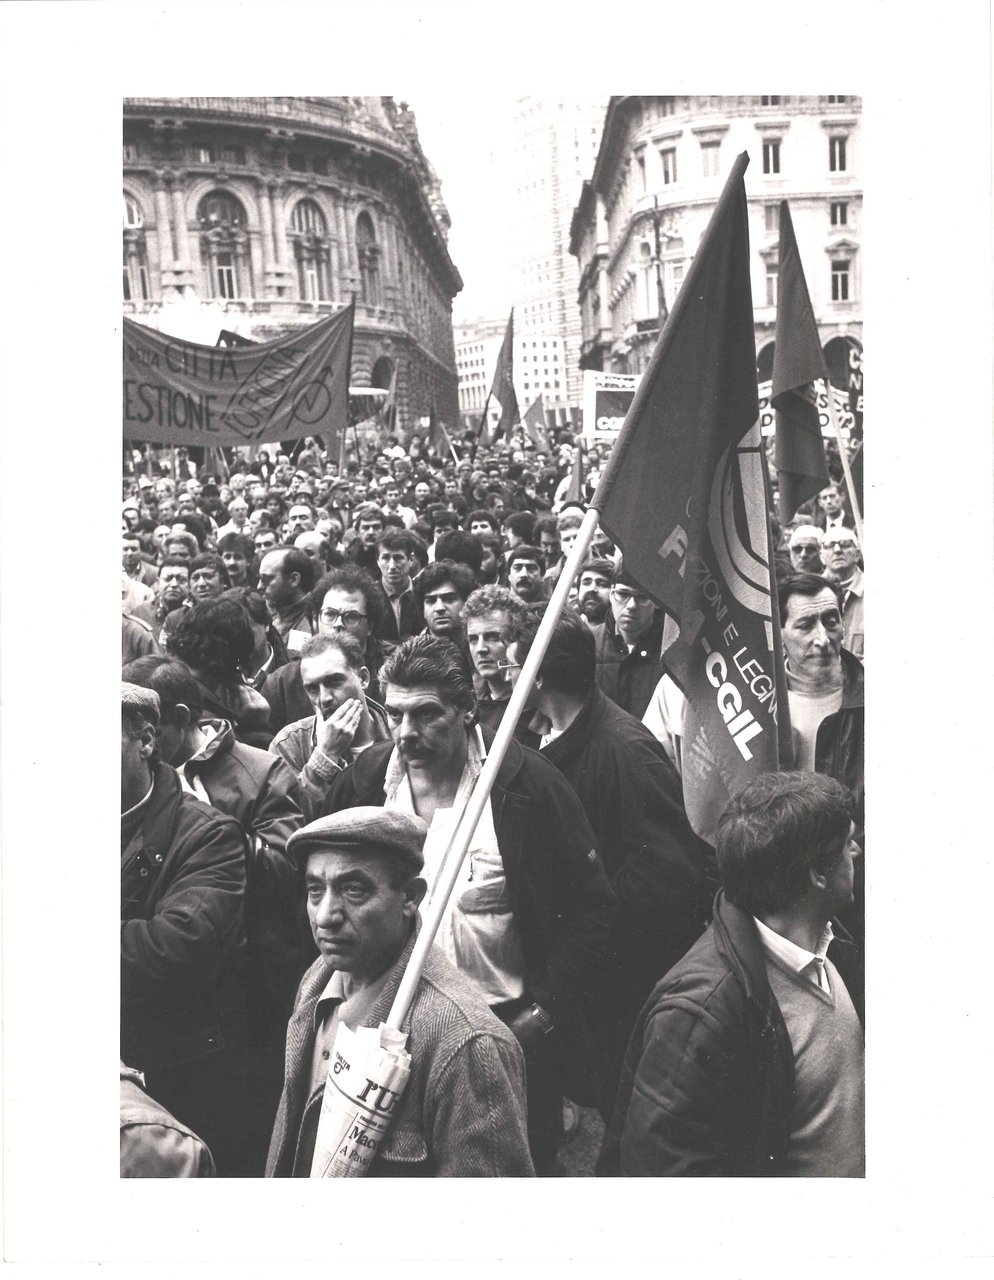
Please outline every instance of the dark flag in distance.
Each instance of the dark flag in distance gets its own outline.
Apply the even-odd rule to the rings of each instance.
[[[513,307],[507,323],[488,398],[495,398],[501,406],[500,420],[493,435],[494,441],[502,436],[509,436],[512,429],[519,419],[519,412],[513,382]]]
[[[683,730],[682,765],[686,810],[696,833],[713,844],[715,825],[731,794],[748,779],[790,760],[790,737],[764,481],[765,458],[759,428],[746,197],[743,176],[749,156],[738,156],[635,396],[592,502],[607,533],[623,551],[625,570],[678,621],[680,636],[666,651],[666,667],[687,698]]]
[[[434,450],[437,456],[442,457],[448,454],[457,462],[459,461],[446,428],[439,420],[434,404],[432,404],[429,411],[429,419],[428,440],[430,445]]]
[[[525,413],[522,420],[525,433],[536,451],[551,454],[551,445],[546,426],[542,396],[539,394]]]
[[[813,381],[823,378],[828,384],[829,374],[820,342],[787,201],[781,201],[779,219],[779,260],[777,290],[777,312],[771,402],[775,411],[775,460],[779,485],[779,510],[781,522],[786,525],[802,504],[819,493],[830,482]]]

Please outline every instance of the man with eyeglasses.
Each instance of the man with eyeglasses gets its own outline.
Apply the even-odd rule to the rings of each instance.
[[[604,633],[597,657],[597,683],[604,693],[631,715],[641,719],[664,670],[661,657],[664,617],[653,601],[623,569],[615,569],[610,593],[610,613],[606,619]]]
[[[435,943],[466,977],[476,983],[493,1011],[518,1038],[526,1057],[529,1142],[537,1174],[552,1174],[562,1129],[562,1094],[592,1104],[598,1087],[586,1010],[596,984],[616,903],[581,804],[558,769],[512,740],[479,821]],[[476,702],[469,663],[455,645],[426,631],[405,641],[385,663],[380,677],[394,742],[371,746],[330,784],[326,812],[374,805],[421,817],[429,828],[425,848],[425,877],[431,890],[459,818],[482,767],[490,738],[475,725]]]
[[[368,694],[379,701],[377,674],[386,655],[393,647],[375,638],[375,633],[382,620],[382,593],[371,577],[356,566],[343,565],[325,574],[317,584],[310,597],[310,608],[316,620],[317,634],[334,634],[345,632],[354,636],[362,646],[365,665],[370,675]],[[270,730],[275,733],[284,726],[312,714],[312,708],[300,678],[300,664],[297,660],[274,672],[264,684],[263,693],[270,706]]]
[[[845,648],[864,662],[864,572],[859,566],[860,550],[854,530],[839,524],[827,527],[821,538],[821,552],[827,575],[837,582],[842,594],[843,643]]]

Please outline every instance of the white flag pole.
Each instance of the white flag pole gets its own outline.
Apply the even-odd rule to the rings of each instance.
[[[854,521],[861,551],[863,548],[863,531],[861,514],[856,495],[846,447],[841,434],[841,430],[834,404],[834,389],[829,379],[825,378],[830,419],[837,439],[840,458],[842,464],[849,496]]]
[[[586,512],[575,542],[566,560],[495,736],[488,755],[446,853],[422,920],[422,926],[385,1026],[400,1029],[416,990],[426,958],[435,937],[476,828],[558,621],[565,607],[571,585],[584,559],[599,521],[598,510],[591,508]]]

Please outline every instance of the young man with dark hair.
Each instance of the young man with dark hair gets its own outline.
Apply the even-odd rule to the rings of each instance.
[[[527,1057],[529,1139],[537,1172],[552,1173],[562,1126],[562,1093],[573,1090],[579,1102],[595,1100],[597,1088],[585,1012],[603,957],[615,902],[579,801],[556,769],[512,740],[478,825],[438,937],[438,945],[463,973],[480,985],[490,1006],[518,1037]],[[433,885],[455,824],[483,764],[486,742],[474,723],[476,701],[469,664],[456,645],[425,632],[408,640],[387,660],[381,675],[393,742],[370,747],[330,785],[327,806],[329,813],[372,804],[421,816],[430,828],[425,851],[428,884]]]
[[[382,611],[382,622],[377,638],[394,643],[399,643],[420,630],[423,623],[422,609],[412,589],[412,579],[419,569],[416,553],[415,536],[405,530],[386,531],[380,538],[377,545],[377,567],[381,586],[388,605]]]
[[[476,584],[474,575],[466,566],[446,560],[432,564],[419,575],[414,585],[415,595],[422,607],[426,631],[441,638],[454,641],[465,649],[465,629],[462,619],[463,605]]]
[[[851,792],[835,780],[816,773],[786,772],[755,777],[733,798],[717,829],[717,857],[723,888],[716,899],[713,923],[685,957],[659,982],[638,1020],[628,1051],[614,1116],[607,1132],[598,1172],[628,1176],[751,1176],[864,1177],[864,1057],[859,996],[858,956],[832,919],[853,902],[855,844]]]

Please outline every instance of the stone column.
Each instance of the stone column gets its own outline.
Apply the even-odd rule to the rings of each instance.
[[[275,269],[272,213],[268,185],[260,179],[259,188],[259,200],[263,255],[265,271],[269,276]]]
[[[168,209],[167,193],[165,188],[164,177],[161,173],[156,173],[155,198],[157,233],[159,245],[160,265],[163,271],[174,269],[176,258],[173,246]]]
[[[268,297],[267,279],[263,263],[263,248],[260,242],[260,234],[255,228],[247,232],[249,254],[251,265],[251,288],[247,295],[259,299]]]
[[[173,216],[175,235],[177,268],[188,272],[191,268],[190,249],[183,188],[181,174],[173,177],[172,193]]]
[[[279,271],[284,272],[288,270],[289,252],[286,231],[284,192],[282,185],[277,183],[272,186],[273,223],[275,235],[275,244],[276,264]]]

